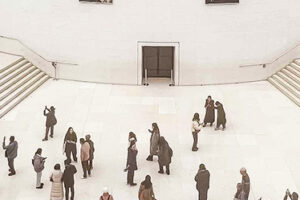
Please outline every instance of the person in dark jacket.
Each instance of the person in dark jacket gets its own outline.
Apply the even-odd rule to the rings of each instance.
[[[44,184],[45,183],[41,183],[42,172],[44,169],[44,165],[46,158],[41,156],[42,152],[42,149],[40,148],[38,148],[32,160],[32,162],[34,169],[37,174],[36,189],[42,189]]]
[[[238,183],[236,187],[237,189],[237,191],[234,196],[234,200],[242,200],[242,184],[240,183]]]
[[[63,179],[65,190],[65,199],[68,200],[69,200],[69,191],[71,191],[71,200],[74,200],[75,191],[74,190],[74,174],[78,173],[77,172],[76,167],[74,165],[70,164],[71,162],[71,160],[68,160],[68,159],[64,161],[65,167],[65,168],[62,179]]]
[[[133,182],[134,176],[134,171],[137,170],[137,163],[136,158],[138,153],[138,149],[137,151],[135,141],[131,141],[131,143],[128,149],[128,153],[126,167],[125,171],[127,171],[127,184],[130,184],[130,186],[134,186],[137,185],[137,184]]]
[[[226,115],[222,104],[218,101],[215,104],[215,109],[217,109],[217,125],[215,129],[215,130],[219,130],[220,125],[222,125],[222,130],[224,131],[226,127]]]
[[[54,125],[56,125],[57,121],[55,115],[55,109],[52,105],[49,110],[46,105],[44,111],[44,116],[46,116],[46,128],[45,139],[44,137],[43,141],[47,141],[48,140],[48,136],[49,130],[50,128],[50,137],[53,138],[54,130]],[[48,110],[48,114],[47,112]]]
[[[211,96],[207,96],[209,97],[207,98],[205,104],[206,112],[204,120],[204,124],[203,127],[205,127],[207,123],[210,123],[210,126],[212,126],[215,120],[215,115],[214,100],[212,100]]]
[[[168,143],[165,139],[164,137],[160,137],[159,141],[159,145],[158,156],[159,169],[158,173],[164,174],[164,170],[163,167],[166,166],[166,172],[169,176],[170,174],[170,170],[169,166],[171,162],[171,157],[173,156],[173,152],[171,148],[170,148]]]
[[[246,168],[242,168],[240,169],[240,173],[242,176],[242,195],[244,200],[248,200],[249,195],[250,191],[250,179],[248,173],[247,175],[247,171]]]
[[[86,142],[88,142],[90,146],[90,156],[88,164],[88,169],[89,175],[91,175],[91,171],[93,168],[93,162],[95,149],[94,147],[94,143],[91,139],[91,137],[89,134],[85,136]]]
[[[135,141],[136,144],[137,140],[136,136],[133,132],[129,132],[128,141],[130,146],[131,141]]]
[[[286,193],[283,200],[287,200],[288,198],[288,197],[292,200],[298,200],[298,194],[295,192],[292,193],[292,195],[288,189],[287,188]]]
[[[157,123],[152,123],[152,130],[148,129],[148,130],[151,134],[150,143],[150,154],[147,158],[146,160],[149,161],[153,161],[153,155],[157,155],[159,141],[160,135],[160,133]]]
[[[77,141],[77,136],[75,132],[74,132],[72,127],[69,127],[69,128],[65,136],[64,141],[64,150],[66,154],[67,159],[70,160],[71,160],[71,154],[72,152],[74,162],[77,162],[77,149],[76,145]]]
[[[207,200],[207,195],[209,187],[210,178],[210,174],[208,170],[206,170],[206,168],[204,164],[200,164],[199,170],[197,174],[196,175],[194,180],[197,182],[196,187],[198,191],[199,195],[199,200]]]
[[[14,166],[14,160],[17,156],[18,152],[18,144],[16,140],[15,142],[15,137],[13,136],[10,137],[10,142],[6,147],[5,142],[6,138],[4,135],[3,142],[3,149],[5,149],[5,156],[6,156],[8,160],[8,164],[10,173],[9,172],[8,176],[12,176],[16,174],[16,172]]]

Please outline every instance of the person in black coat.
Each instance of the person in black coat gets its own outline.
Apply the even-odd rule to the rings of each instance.
[[[16,140],[15,142],[15,137],[13,136],[10,137],[10,143],[7,145],[5,145],[5,142],[6,138],[4,135],[3,142],[2,146],[5,151],[5,157],[7,158],[8,162],[9,169],[10,173],[9,172],[8,176],[12,176],[16,174],[16,172],[14,166],[14,159],[17,157],[18,153],[18,144]]]
[[[77,141],[77,136],[75,132],[74,132],[72,127],[69,127],[69,128],[65,136],[64,141],[64,150],[66,154],[67,159],[70,160],[71,160],[71,153],[72,153],[74,161],[77,162],[77,149],[76,145]]]
[[[50,128],[50,137],[53,138],[54,130],[54,125],[56,125],[57,121],[55,115],[55,109],[52,105],[49,110],[46,105],[44,111],[44,116],[46,116],[46,128],[45,139],[44,137],[43,141],[47,141],[48,140],[48,136],[49,130]],[[48,114],[47,112],[48,110]]]
[[[171,163],[171,157],[173,156],[173,152],[171,148],[170,148],[168,143],[165,139],[165,138],[161,136],[159,140],[158,160],[159,165],[159,169],[158,173],[164,174],[164,170],[163,167],[166,166],[166,172],[169,176],[170,174],[170,170],[169,166]]]
[[[196,175],[194,179],[196,182],[196,187],[198,191],[199,195],[199,200],[207,200],[207,195],[209,187],[210,178],[210,174],[208,170],[206,170],[206,168],[204,164],[200,164],[198,173]]]
[[[207,96],[209,97],[207,98],[205,104],[206,112],[204,120],[204,124],[203,127],[205,127],[207,123],[210,123],[210,126],[212,126],[215,120],[215,113],[214,104],[214,100],[212,100],[211,96]]]
[[[90,155],[88,165],[88,169],[89,169],[88,171],[90,176],[91,171],[93,168],[93,162],[95,149],[94,147],[94,143],[91,139],[91,136],[89,134],[85,136],[86,142],[88,142],[90,146]]]
[[[220,125],[222,125],[222,130],[224,131],[226,127],[226,115],[222,104],[218,101],[215,104],[215,109],[217,109],[217,125],[215,129],[215,130],[219,130]]]
[[[137,170],[137,163],[136,159],[138,151],[136,148],[135,141],[131,141],[130,145],[128,149],[128,153],[126,167],[125,171],[127,171],[127,184],[130,184],[130,186],[134,186],[137,185],[137,184],[133,182],[134,176],[134,171]]]
[[[77,170],[75,166],[71,164],[70,165],[71,161],[67,159],[67,160],[64,161],[65,167],[65,168],[62,179],[64,183],[65,190],[65,194],[66,200],[69,200],[69,190],[71,190],[71,200],[74,200],[75,191],[74,190],[74,174],[78,173],[77,172]]]

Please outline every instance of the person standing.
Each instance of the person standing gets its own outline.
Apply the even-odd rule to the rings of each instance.
[[[193,140],[193,144],[192,151],[197,151],[198,149],[197,145],[198,141],[198,134],[201,130],[201,126],[199,114],[197,113],[195,113],[193,118],[192,121],[192,127],[191,131],[192,129]]]
[[[284,200],[287,200],[288,198],[288,197],[292,200],[298,200],[298,194],[295,192],[294,192],[291,194],[289,190],[290,189],[287,189],[284,197]]]
[[[44,166],[45,160],[46,158],[41,156],[42,152],[42,149],[40,148],[38,148],[32,160],[32,163],[34,167],[35,172],[37,173],[36,188],[37,189],[42,189],[44,184],[45,183],[41,183],[42,171],[44,170]]]
[[[214,104],[214,100],[212,100],[211,96],[207,96],[209,97],[207,98],[205,104],[206,112],[204,120],[204,124],[203,127],[205,127],[207,123],[210,123],[210,126],[212,126],[215,120],[215,113]]]
[[[250,179],[248,174],[247,173],[246,167],[245,169],[244,167],[240,169],[240,173],[242,176],[242,196],[244,200],[248,200],[249,195],[250,191]]]
[[[147,158],[146,160],[149,161],[153,161],[153,155],[157,155],[159,139],[160,137],[160,133],[157,123],[152,123],[152,130],[148,129],[148,130],[151,134],[150,143],[150,154]]]
[[[89,175],[91,174],[90,168],[89,170],[88,166],[88,162],[90,157],[89,153],[90,155],[90,147],[89,143],[84,140],[84,138],[80,138],[81,150],[81,160],[83,171],[83,177],[81,178],[86,179],[87,177],[87,170]]]
[[[108,189],[109,188],[105,187],[103,189],[103,195],[98,199],[101,200],[114,200],[113,196],[110,194],[109,193]]]
[[[159,144],[158,157],[159,169],[158,173],[164,174],[164,170],[163,167],[166,166],[166,172],[169,176],[170,174],[170,170],[169,166],[171,162],[171,157],[173,156],[173,152],[171,148],[170,148],[168,143],[165,139],[164,137],[160,137]]]
[[[215,130],[219,130],[220,125],[222,125],[222,130],[224,131],[226,127],[226,115],[222,104],[218,101],[214,104],[216,105],[215,108],[216,110],[217,108],[217,125],[215,129]]]
[[[138,169],[137,167],[137,163],[136,158],[138,153],[138,149],[137,151],[135,141],[131,141],[131,143],[129,147],[128,148],[128,153],[126,167],[125,171],[127,171],[127,184],[130,184],[130,186],[136,186],[137,184],[133,182],[134,178],[134,171]]]
[[[50,196],[50,200],[63,200],[64,197],[63,192],[62,177],[63,175],[60,168],[60,164],[56,164],[54,167],[54,170],[50,177],[50,181],[52,182],[51,192]]]
[[[69,127],[69,128],[65,136],[64,141],[64,150],[66,154],[67,159],[70,160],[71,160],[71,154],[72,152],[74,162],[77,162],[77,149],[76,145],[77,141],[77,136],[75,132],[74,132],[72,127]]]
[[[199,200],[207,200],[207,195],[209,187],[210,178],[210,174],[208,170],[206,170],[206,168],[204,164],[200,164],[198,173],[196,175],[194,179],[196,182],[197,183],[196,186],[197,189],[199,194]]]
[[[93,168],[93,162],[95,149],[94,147],[94,143],[91,139],[91,136],[89,134],[85,136],[86,140],[90,146],[90,154],[89,152],[90,157],[88,163],[88,167],[90,171],[90,173]]]
[[[54,130],[54,125],[56,125],[57,121],[55,115],[55,109],[52,105],[49,110],[46,105],[44,111],[44,116],[46,116],[46,128],[45,139],[44,137],[43,141],[47,141],[48,140],[48,136],[49,130],[50,128],[50,137],[53,138]],[[48,114],[47,112],[48,110]]]
[[[8,176],[12,176],[16,174],[16,172],[14,166],[14,160],[17,156],[18,152],[18,144],[16,140],[15,142],[15,137],[13,136],[10,137],[10,142],[6,147],[5,142],[6,138],[4,135],[3,142],[3,148],[5,151],[5,157],[7,157],[10,174],[9,172]]]
[[[243,184],[239,183],[237,185],[237,191],[234,196],[234,200],[243,200],[242,197],[242,185]]]
[[[145,180],[141,183],[138,194],[138,199],[141,200],[155,200],[155,196],[153,190],[152,181],[151,183],[151,178],[148,174],[145,178]]]
[[[70,200],[74,200],[75,193],[74,188],[74,174],[78,173],[77,172],[77,170],[75,166],[71,164],[71,161],[67,159],[67,160],[64,161],[65,167],[65,168],[62,179],[64,184],[65,190],[65,200],[69,200],[69,191],[71,191],[71,196]]]

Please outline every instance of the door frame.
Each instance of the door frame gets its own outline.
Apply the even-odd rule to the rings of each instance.
[[[174,60],[173,62],[174,64],[173,68],[174,72],[174,83],[177,87],[179,84],[179,69],[180,65],[179,60],[180,56],[179,52],[180,48],[180,43],[178,42],[152,42],[138,41],[137,44],[137,85],[142,85],[143,77],[143,47],[148,46],[157,47],[162,46],[160,47],[167,46],[174,47],[174,56],[173,54]]]

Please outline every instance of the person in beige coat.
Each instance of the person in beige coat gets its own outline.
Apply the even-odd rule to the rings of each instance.
[[[81,178],[86,179],[87,177],[87,170],[89,175],[91,174],[90,169],[88,166],[88,162],[90,157],[90,147],[89,143],[84,140],[84,138],[82,138],[80,139],[81,149],[81,160],[83,171],[83,177]]]
[[[151,182],[151,178],[148,174],[145,179],[141,184],[139,190],[138,196],[139,200],[155,200],[155,196],[153,191],[153,187]]]
[[[51,174],[50,178],[51,183],[52,182],[51,192],[50,196],[50,200],[63,200],[64,195],[63,193],[63,189],[62,178],[63,174],[60,168],[60,165],[58,164],[57,163],[54,167],[54,172]]]

